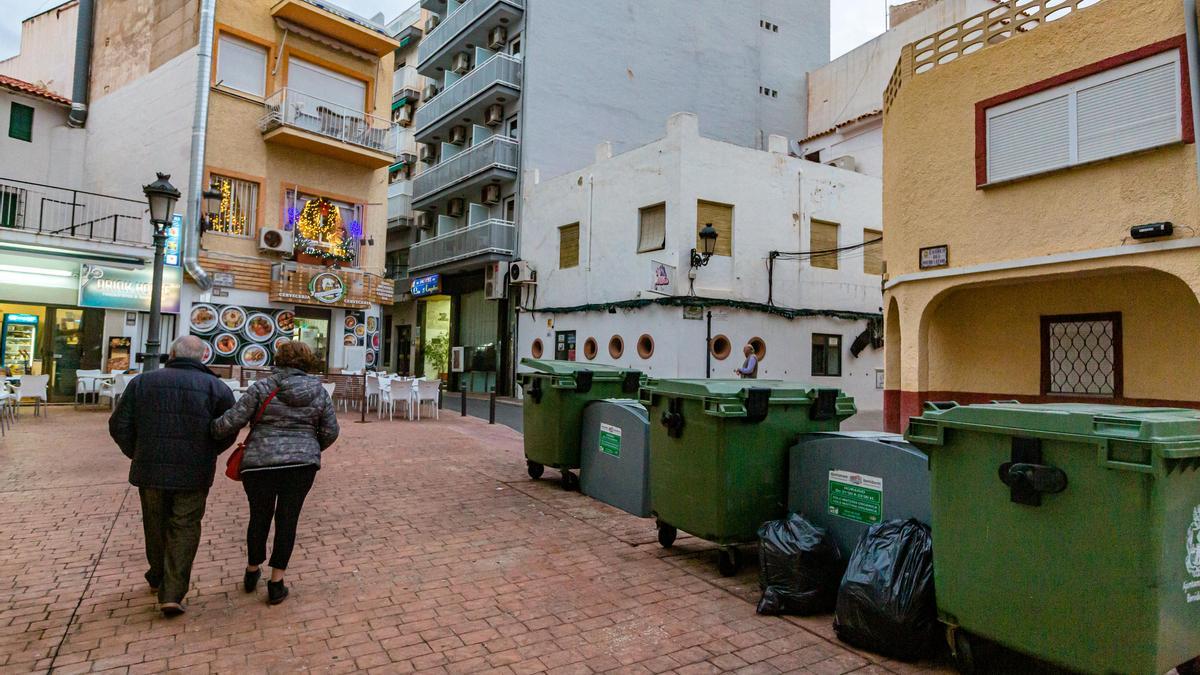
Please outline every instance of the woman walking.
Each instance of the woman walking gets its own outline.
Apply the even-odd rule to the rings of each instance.
[[[318,378],[307,374],[321,367],[310,348],[302,342],[288,341],[278,347],[273,374],[251,386],[234,407],[212,422],[212,435],[217,438],[228,438],[249,423],[254,422],[246,442],[240,475],[249,504],[250,516],[247,532],[247,565],[244,578],[244,591],[254,593],[261,576],[261,566],[266,559],[266,542],[273,518],[275,526],[275,537],[270,560],[271,574],[267,585],[269,604],[279,604],[289,595],[283,579],[293,548],[301,508],[320,467],[321,453],[338,439],[339,430],[334,404]]]

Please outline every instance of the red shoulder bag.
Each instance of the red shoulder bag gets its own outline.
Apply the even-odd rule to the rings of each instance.
[[[269,394],[260,406],[251,424],[250,430],[247,434],[246,439],[238,445],[230,455],[227,461],[225,473],[228,478],[235,481],[241,481],[241,469],[246,447],[255,428],[261,419],[264,413],[266,408],[276,395],[279,389],[275,389]]]

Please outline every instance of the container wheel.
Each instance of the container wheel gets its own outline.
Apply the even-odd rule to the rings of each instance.
[[[731,577],[736,575],[740,570],[742,562],[738,549],[734,547],[724,548],[719,551],[718,566],[718,570],[723,577]]]
[[[977,672],[976,650],[973,638],[967,631],[955,626],[947,626],[947,639],[951,647],[954,663],[957,670],[965,675],[972,675]]]
[[[657,522],[658,534],[658,541],[661,547],[666,548],[672,547],[677,536],[677,528],[671,525],[659,521]]]
[[[536,480],[542,477],[544,470],[544,465],[531,461],[527,461],[527,471],[530,478]]]
[[[568,470],[563,469],[561,473],[561,485],[564,490],[571,491],[577,491],[580,485],[578,476]]]

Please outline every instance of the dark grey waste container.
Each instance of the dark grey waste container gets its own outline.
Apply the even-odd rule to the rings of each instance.
[[[648,517],[651,513],[649,490],[649,427],[647,410],[637,401],[631,400],[611,399],[591,402],[585,407],[582,420],[580,490],[587,495],[637,516]]]
[[[871,525],[885,520],[915,518],[926,524],[931,522],[931,495],[927,456],[896,434],[865,432],[828,432],[804,434],[790,451],[789,470],[788,507],[831,533],[844,557],[848,558],[860,537]]]

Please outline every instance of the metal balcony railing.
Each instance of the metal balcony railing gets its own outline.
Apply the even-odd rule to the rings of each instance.
[[[389,120],[326,101],[318,97],[293,89],[285,88],[276,92],[264,101],[265,112],[259,123],[260,131],[266,132],[282,126],[292,127],[346,143],[393,155],[396,145],[396,125]]]
[[[520,60],[506,54],[497,53],[488,59],[434,97],[425,102],[416,112],[414,122],[419,134],[423,128],[437,121],[494,84],[503,83],[515,89],[520,89],[522,68]]]
[[[463,151],[422,172],[414,178],[414,201],[418,201],[465,179],[491,168],[501,168],[517,172],[519,160],[519,143],[507,137],[493,136],[486,140]]]
[[[152,243],[152,227],[149,222],[146,202],[96,193],[0,177],[0,237],[5,230],[11,229],[46,235],[101,242],[147,246]]]
[[[470,0],[444,18],[436,28],[428,33],[418,47],[418,63],[421,63],[437,52],[477,19],[496,5],[503,3],[523,10],[525,5],[524,0]]]
[[[516,239],[516,227],[514,222],[492,219],[468,227],[448,232],[412,245],[409,256],[409,272],[413,273],[436,266],[487,254],[512,255],[515,249]]]

